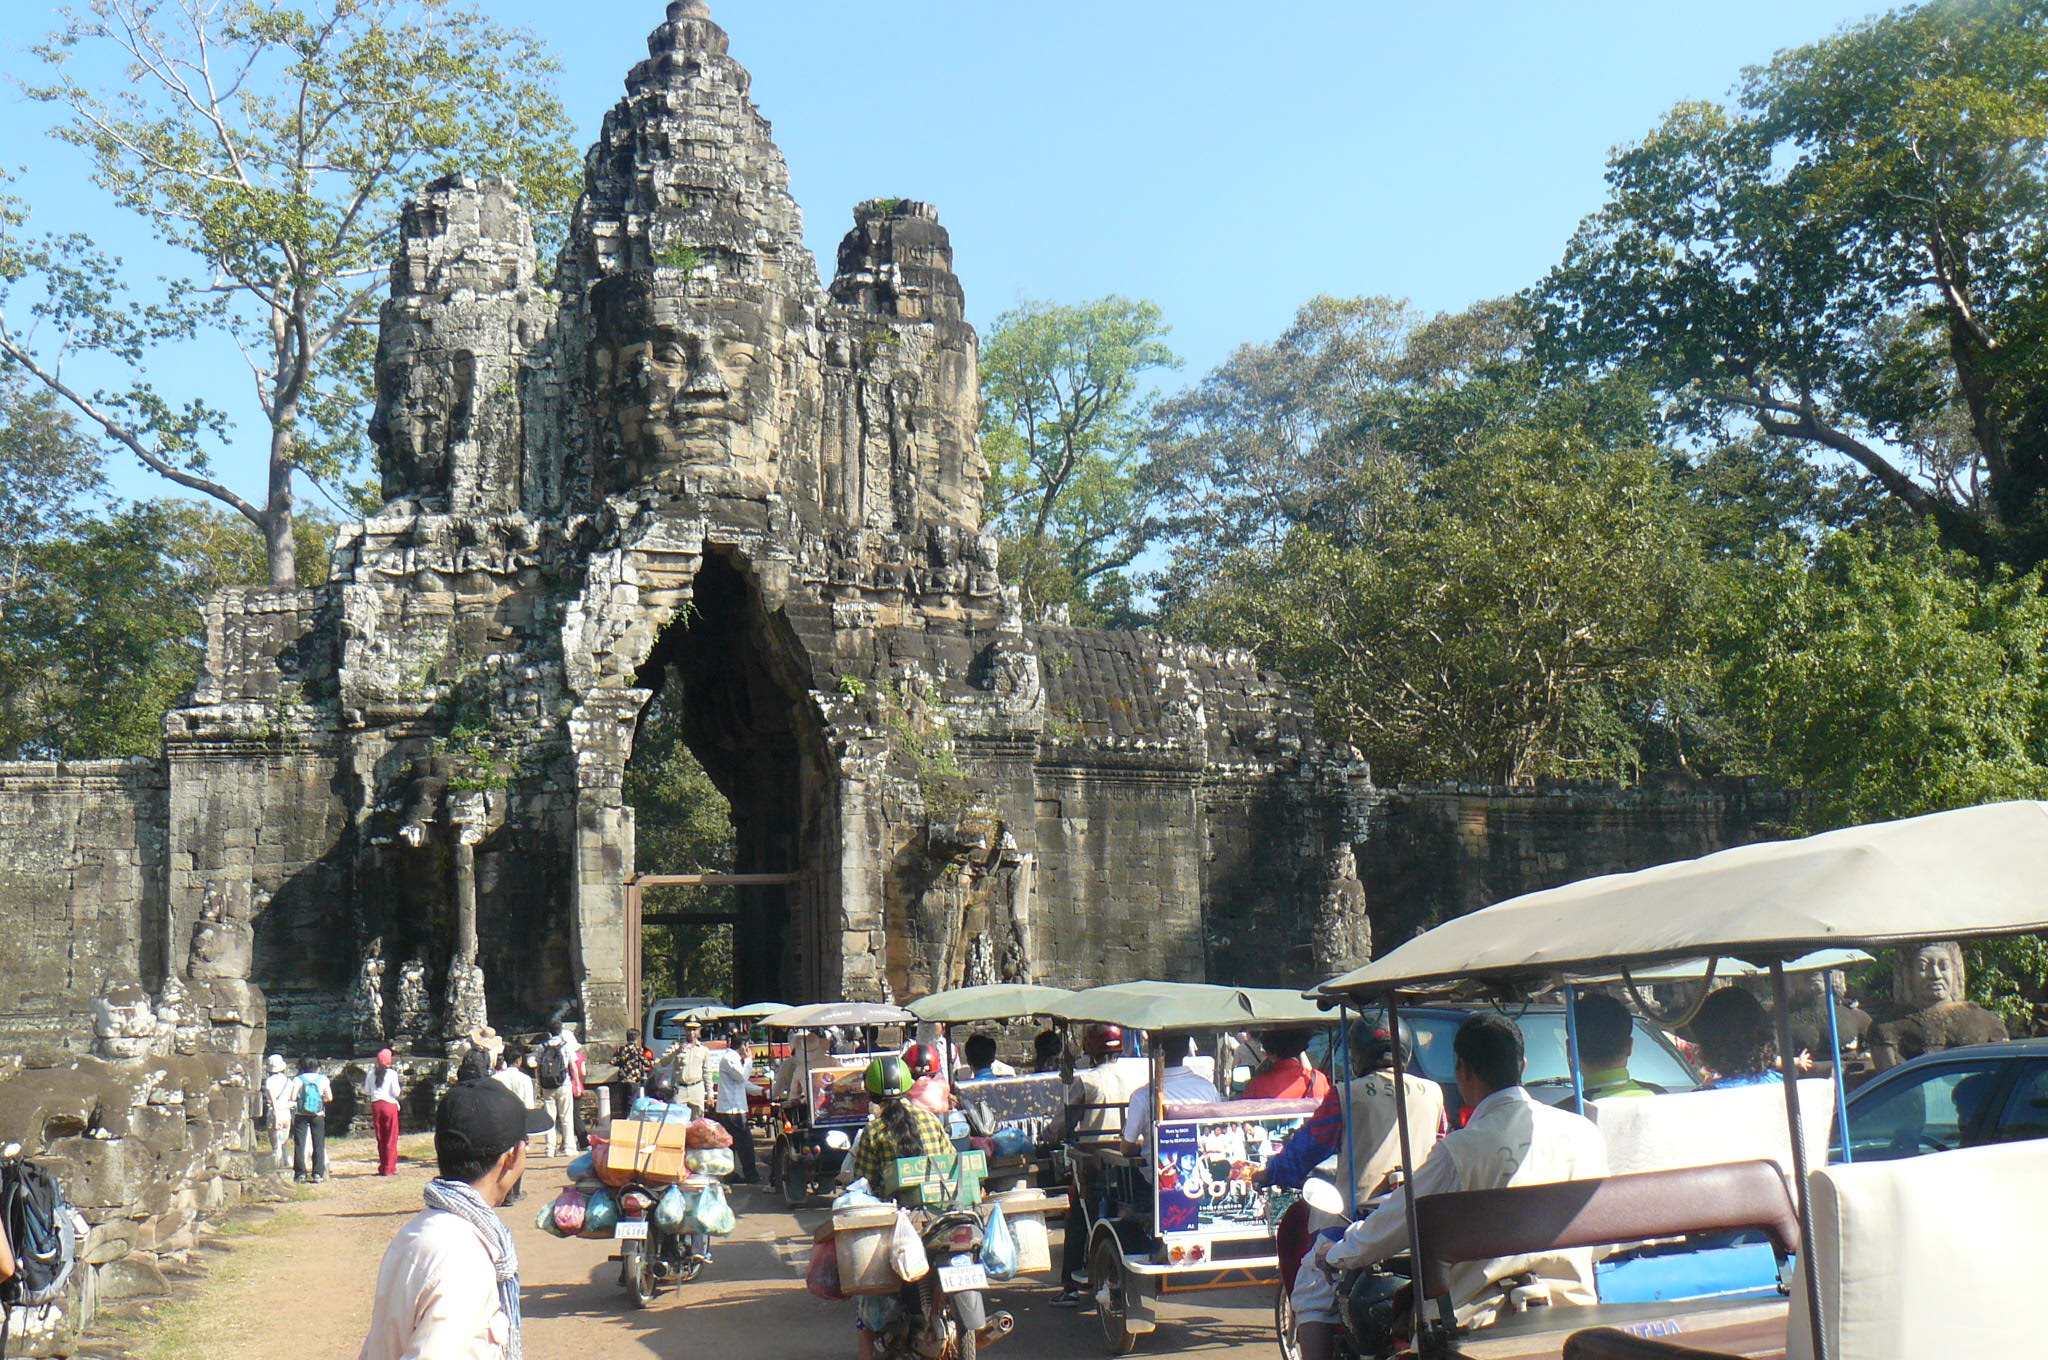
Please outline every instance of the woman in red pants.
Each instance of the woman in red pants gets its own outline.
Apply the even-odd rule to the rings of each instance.
[[[391,1049],[386,1048],[379,1051],[368,1081],[368,1091],[378,1154],[378,1175],[383,1176],[395,1175],[400,1121],[401,1082],[393,1065],[394,1057]]]

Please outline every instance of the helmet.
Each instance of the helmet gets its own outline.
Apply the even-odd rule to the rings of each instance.
[[[914,1082],[910,1066],[903,1058],[892,1054],[875,1057],[867,1067],[864,1081],[865,1089],[871,1097],[886,1099],[900,1098],[909,1092]]]
[[[1374,1071],[1394,1063],[1395,1038],[1387,1029],[1383,1021],[1364,1019],[1354,1022],[1351,1032],[1351,1045],[1363,1071]],[[1413,1062],[1414,1034],[1407,1021],[1402,1019],[1398,1024],[1399,1067],[1406,1068]]]
[[[940,1075],[943,1069],[943,1060],[938,1050],[929,1044],[914,1043],[906,1048],[902,1056],[915,1077],[928,1077]]]
[[[1085,1031],[1083,1041],[1084,1052],[1091,1056],[1098,1057],[1113,1053],[1121,1052],[1124,1046],[1124,1033],[1122,1027],[1114,1024],[1092,1024]]]
[[[1361,1355],[1385,1354],[1395,1335],[1395,1321],[1401,1292],[1409,1286],[1409,1279],[1376,1269],[1359,1273],[1340,1301],[1343,1324]]]

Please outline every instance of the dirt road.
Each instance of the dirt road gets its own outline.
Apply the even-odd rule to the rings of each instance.
[[[841,1360],[854,1354],[850,1306],[817,1300],[802,1285],[815,1214],[791,1215],[767,1189],[734,1187],[739,1230],[716,1246],[716,1262],[699,1281],[663,1297],[651,1310],[633,1310],[618,1283],[608,1243],[550,1238],[533,1227],[534,1214],[560,1183],[564,1159],[534,1163],[522,1202],[506,1211],[521,1257],[526,1354],[534,1360],[655,1356],[713,1360]],[[330,1180],[246,1232],[235,1234],[196,1295],[120,1338],[142,1360],[273,1360],[281,1353],[303,1360],[354,1360],[368,1318],[377,1264],[394,1230],[419,1207],[428,1140],[409,1139],[398,1177],[379,1179],[359,1139],[332,1143]],[[1269,1298],[1236,1293],[1198,1296],[1198,1303],[1165,1307],[1159,1331],[1141,1341],[1137,1355],[1274,1356]],[[1104,1354],[1093,1314],[1052,1308],[1051,1276],[1033,1276],[1002,1288],[999,1301],[1018,1318],[1017,1333],[990,1351],[993,1360],[1074,1360]]]

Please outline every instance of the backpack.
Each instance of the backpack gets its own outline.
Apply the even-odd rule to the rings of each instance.
[[[45,1168],[31,1161],[17,1160],[0,1163],[0,1230],[5,1232],[16,1256],[16,1275],[0,1285],[0,1306],[38,1306],[60,1298],[75,1266],[77,1251],[77,1226],[74,1214],[54,1176]]]
[[[552,1042],[542,1046],[537,1057],[537,1068],[539,1084],[543,1090],[555,1090],[563,1086],[567,1080],[568,1071],[566,1059],[562,1045]]]
[[[314,1079],[316,1074],[304,1073],[297,1080],[297,1094],[295,1102],[296,1113],[306,1115],[321,1115],[324,1111],[324,1098],[319,1083]]]

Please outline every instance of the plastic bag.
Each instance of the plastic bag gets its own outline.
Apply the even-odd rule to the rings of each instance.
[[[841,1289],[836,1246],[832,1239],[828,1238],[814,1244],[806,1275],[806,1286],[813,1295],[829,1301],[842,1301],[847,1297]]]
[[[835,1209],[859,1205],[868,1205],[882,1203],[872,1192],[868,1181],[863,1177],[850,1182],[833,1201],[832,1205]]]
[[[687,1193],[692,1196],[686,1216],[687,1230],[718,1236],[729,1235],[736,1226],[736,1219],[721,1185],[714,1182]]]
[[[560,1193],[550,1207],[557,1227],[564,1236],[581,1233],[584,1226],[587,1208],[584,1196],[573,1188],[567,1188]]]
[[[1001,1157],[1021,1156],[1027,1154],[1034,1148],[1031,1137],[1019,1129],[1007,1126],[997,1130],[990,1140],[990,1155]]]
[[[997,1281],[1006,1281],[1016,1276],[1018,1265],[1018,1252],[1014,1236],[1009,1227],[1000,1204],[992,1208],[984,1230],[984,1239],[980,1259],[990,1279]]]
[[[542,1205],[535,1219],[535,1227],[553,1237],[560,1238],[569,1236],[559,1228],[555,1221],[553,1201]]]
[[[688,1214],[688,1201],[679,1187],[671,1184],[663,1193],[655,1206],[653,1214],[655,1223],[664,1229],[677,1230],[681,1228]]]
[[[618,1221],[619,1213],[616,1199],[607,1191],[601,1189],[588,1198],[583,1232],[588,1235],[608,1235]]]
[[[595,1178],[596,1173],[594,1160],[591,1154],[587,1152],[578,1156],[569,1163],[565,1169],[565,1176],[572,1182]]]
[[[705,1148],[689,1151],[686,1156],[687,1170],[696,1174],[719,1177],[730,1176],[734,1172],[736,1164],[734,1152],[729,1148]]]
[[[889,1246],[889,1259],[891,1267],[897,1277],[907,1282],[923,1278],[930,1270],[927,1254],[915,1224],[907,1212],[898,1211]]]
[[[700,1118],[690,1124],[685,1136],[685,1145],[688,1150],[731,1148],[733,1144],[732,1134],[716,1121],[706,1118]]]

